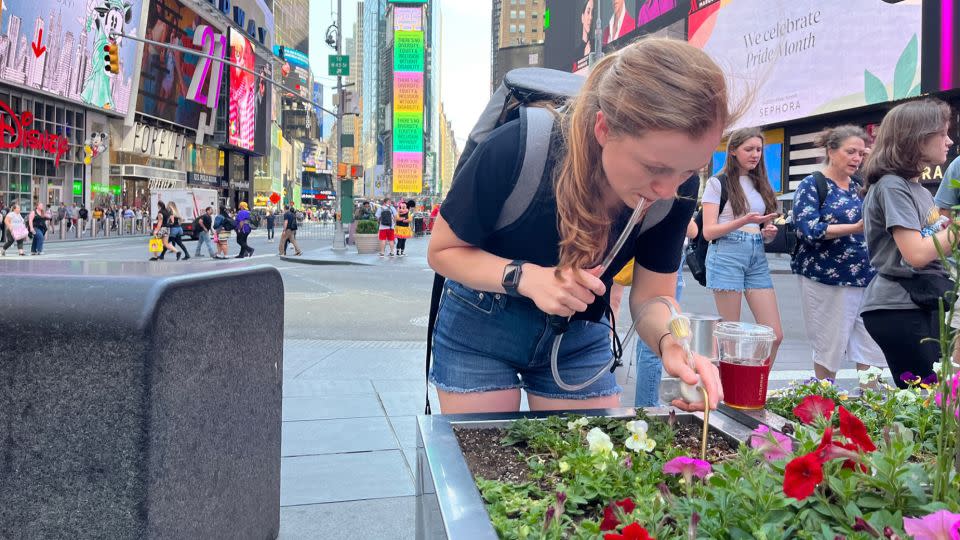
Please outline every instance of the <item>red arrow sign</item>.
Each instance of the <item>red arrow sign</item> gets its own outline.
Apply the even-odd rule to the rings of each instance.
[[[47,48],[41,45],[42,41],[43,30],[39,29],[37,38],[36,42],[32,43],[32,48],[35,56],[39,58],[46,50]]]

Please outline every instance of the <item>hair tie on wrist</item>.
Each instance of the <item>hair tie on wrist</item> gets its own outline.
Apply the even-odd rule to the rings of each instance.
[[[658,357],[659,355],[662,361],[662,340],[666,337],[672,335],[669,331],[660,337],[658,341],[658,346],[659,352]]]

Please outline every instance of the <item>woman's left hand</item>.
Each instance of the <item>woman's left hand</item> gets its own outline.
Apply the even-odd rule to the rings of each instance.
[[[723,393],[718,368],[710,362],[708,358],[694,353],[695,370],[687,364],[686,354],[682,348],[672,337],[663,340],[662,360],[664,371],[690,385],[696,385],[699,381],[708,392],[710,409],[716,409],[718,404],[723,398]],[[704,410],[704,402],[687,402],[677,398],[670,404],[685,411],[691,412]]]
[[[770,223],[768,223],[762,228],[761,233],[765,242],[769,242],[775,239],[778,233],[778,229],[777,226]]]

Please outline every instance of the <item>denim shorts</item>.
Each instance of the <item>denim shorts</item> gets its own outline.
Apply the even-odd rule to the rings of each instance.
[[[475,290],[449,279],[445,286],[436,322],[433,347],[434,359],[429,379],[441,390],[454,393],[479,392],[521,388],[534,395],[559,399],[583,399],[620,394],[622,389],[609,369],[596,381],[582,390],[571,392],[561,389],[553,379],[550,363],[551,350],[555,335],[547,316],[529,299]],[[577,384],[591,378],[612,359],[610,329],[602,323],[575,320],[571,322],[561,342],[558,357],[558,371],[565,384]]]
[[[716,291],[736,291],[741,292],[752,289],[772,289],[773,285],[767,261],[762,235],[738,231],[734,231],[718,239],[709,245],[706,259],[707,277],[707,288]]]

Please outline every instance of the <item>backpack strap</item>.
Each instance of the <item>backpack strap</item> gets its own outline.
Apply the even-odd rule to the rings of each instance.
[[[727,176],[722,173],[716,176],[720,185],[720,199],[719,203],[718,216],[724,211],[728,199]]]
[[[819,201],[818,208],[822,208],[829,192],[829,187],[827,183],[827,178],[819,171],[815,171],[813,175],[815,182],[815,186]]]
[[[545,170],[555,118],[551,111],[538,107],[521,107],[520,114],[521,137],[524,145],[521,149],[522,163],[516,183],[506,200],[495,225],[495,230],[499,231],[513,224],[527,211],[538,190]]]

